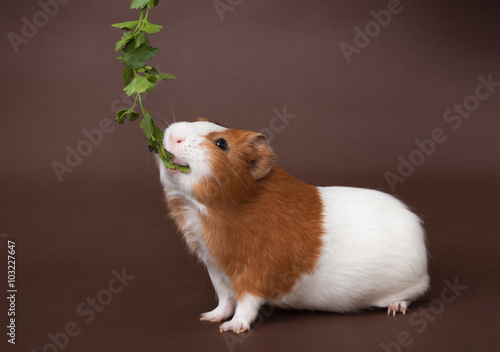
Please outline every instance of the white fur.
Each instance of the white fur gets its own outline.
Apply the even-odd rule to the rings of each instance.
[[[206,264],[209,274],[211,280],[217,294],[218,301],[219,301],[218,305],[213,311],[201,314],[201,320],[206,320],[216,322],[229,318],[234,315],[236,304],[236,298],[230,279],[216,264],[211,261],[211,258],[207,258],[204,262]]]
[[[345,187],[318,187],[324,207],[323,211],[325,232],[322,238],[324,243],[316,271],[311,275],[305,275],[289,294],[273,302],[279,306],[284,307],[342,312],[353,311],[374,306],[379,307],[387,307],[395,302],[415,300],[428,289],[429,279],[427,272],[427,253],[424,234],[419,218],[407,209],[404,204],[390,195],[374,190]]]

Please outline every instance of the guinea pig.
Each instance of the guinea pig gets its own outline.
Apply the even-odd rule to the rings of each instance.
[[[418,216],[411,212],[406,205],[392,196],[376,190],[347,187],[317,187],[301,182],[275,164],[276,157],[265,135],[254,132],[227,128],[202,118],[194,122],[180,122],[171,124],[164,132],[164,148],[175,155],[173,162],[190,167],[188,173],[165,168],[159,161],[160,176],[170,214],[182,233],[188,247],[206,266],[218,298],[218,305],[214,310],[201,314],[201,320],[217,322],[232,318],[220,325],[220,332],[231,331],[238,333],[249,330],[263,303],[285,308],[316,310],[347,313],[375,307],[386,308],[388,314],[405,313],[410,303],[424,294],[429,288],[425,234]]]

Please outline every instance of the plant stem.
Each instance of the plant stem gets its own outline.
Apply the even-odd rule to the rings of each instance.
[[[133,33],[134,36],[139,32],[144,25],[147,20],[147,15],[149,11],[148,9],[144,8],[143,8],[140,15],[139,22],[136,26]],[[143,19],[144,14],[146,14],[146,15]]]
[[[135,97],[133,105],[131,109],[134,110],[134,109],[136,105],[137,100],[140,95],[141,94],[136,94],[136,97]]]
[[[140,106],[143,114],[144,116],[144,108],[142,103],[141,94],[136,94],[136,101],[138,97],[139,99]]]

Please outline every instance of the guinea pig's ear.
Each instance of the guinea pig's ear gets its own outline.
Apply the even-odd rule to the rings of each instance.
[[[252,156],[250,161],[251,165],[251,172],[254,179],[257,180],[261,179],[269,173],[275,163],[276,157],[270,145],[268,140],[265,135],[258,133],[253,133],[250,137],[250,144],[253,151]]]

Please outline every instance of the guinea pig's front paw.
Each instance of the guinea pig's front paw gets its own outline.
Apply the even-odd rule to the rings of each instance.
[[[220,325],[219,329],[221,333],[223,333],[227,331],[233,331],[238,334],[244,332],[248,331],[250,329],[250,325],[249,323],[237,318],[233,317],[233,319],[221,325]]]
[[[234,312],[234,306],[235,308],[234,300],[230,301],[232,302],[228,302],[225,304],[220,304],[213,310],[209,312],[203,313],[201,314],[200,319],[202,321],[219,322],[228,318],[232,316]]]

